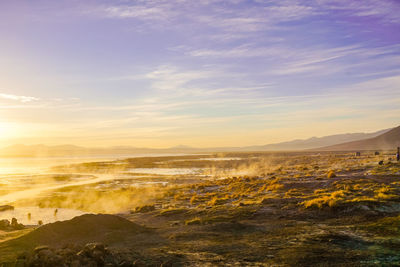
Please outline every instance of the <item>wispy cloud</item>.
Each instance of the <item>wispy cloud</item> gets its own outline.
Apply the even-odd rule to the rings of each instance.
[[[171,90],[178,91],[189,85],[190,82],[196,81],[208,78],[215,76],[215,72],[212,72],[208,70],[193,71],[187,70],[179,70],[175,67],[170,65],[165,65],[159,67],[155,70],[145,74],[143,78],[146,78],[152,81],[152,88],[159,90]]]
[[[362,17],[374,17],[382,20],[388,23],[393,23],[397,24],[400,23],[400,17],[396,14],[399,14],[400,10],[400,4],[396,1],[385,0],[381,1],[377,0],[365,0],[361,2],[356,1],[336,0],[318,0],[317,3],[321,5],[324,9],[331,10],[349,11],[348,15]]]
[[[279,23],[284,22],[294,21],[319,13],[312,6],[305,3],[286,1],[280,1],[264,3],[260,2],[256,5],[248,5],[243,1],[231,1],[228,9],[225,1],[197,1],[175,0],[168,1],[162,0],[153,0],[151,1],[137,1],[121,4],[102,5],[93,7],[87,14],[96,14],[107,18],[128,19],[136,19],[145,22],[154,22],[155,24],[150,23],[146,26],[153,28],[165,28],[167,23],[169,27],[177,28],[180,25],[191,25],[195,27],[201,25],[227,33],[246,33],[257,32],[269,29],[274,29]]]
[[[150,6],[136,5],[134,6],[115,6],[105,7],[103,10],[106,16],[120,18],[136,18],[150,20],[162,20],[168,18],[167,7],[165,6]]]
[[[0,97],[1,99],[12,100],[24,103],[35,101],[38,101],[39,99],[40,98],[29,96],[16,95],[10,94],[0,93]]]

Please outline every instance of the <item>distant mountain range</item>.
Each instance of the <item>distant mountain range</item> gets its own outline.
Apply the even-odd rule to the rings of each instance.
[[[300,139],[291,141],[265,145],[261,146],[253,146],[245,147],[244,150],[259,151],[283,151],[304,150],[318,148],[348,142],[370,138],[375,137],[387,132],[392,129],[386,129],[371,133],[352,133],[332,135],[323,137],[312,137],[308,139]]]
[[[327,151],[345,151],[368,150],[392,150],[397,148],[395,147],[400,147],[400,126],[392,129],[391,130],[379,135],[378,136],[366,139],[349,142],[342,143],[330,146],[323,147],[316,150]]]
[[[238,151],[242,152],[249,151],[290,151],[313,150],[330,151],[347,150],[392,149],[398,145],[400,146],[400,127],[382,130],[371,133],[354,133],[340,134],[322,137],[313,137],[308,139],[298,140],[258,146],[234,147],[222,147],[196,148],[185,146],[178,146],[164,149],[142,148],[127,146],[122,146],[102,148],[87,148],[78,146],[70,145],[49,146],[41,144],[37,145],[23,145],[19,144],[0,149],[0,157],[30,157],[35,156],[39,157],[50,156],[60,156],[119,155],[147,154],[186,153],[217,152],[227,152]]]

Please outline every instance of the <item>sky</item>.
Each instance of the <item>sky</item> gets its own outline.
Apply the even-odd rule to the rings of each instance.
[[[161,148],[182,145],[202,147],[259,145],[310,137],[353,132],[371,132],[400,125],[400,0],[307,0],[302,1],[228,0],[58,0],[0,0],[0,146],[16,144],[72,144],[91,147],[128,146]]]

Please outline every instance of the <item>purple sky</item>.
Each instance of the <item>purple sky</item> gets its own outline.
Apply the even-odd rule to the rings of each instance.
[[[121,145],[164,147],[182,144],[194,146],[231,146],[261,144],[347,132],[373,131],[400,125],[400,1],[379,0],[350,1],[346,0],[274,1],[210,0],[198,1],[180,0],[98,1],[4,0],[0,5],[0,145],[16,143],[76,144],[90,146]]]

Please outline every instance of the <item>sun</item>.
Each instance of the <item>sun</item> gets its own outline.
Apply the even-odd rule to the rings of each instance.
[[[15,134],[15,125],[7,122],[0,122],[0,139],[3,139],[13,137]]]

